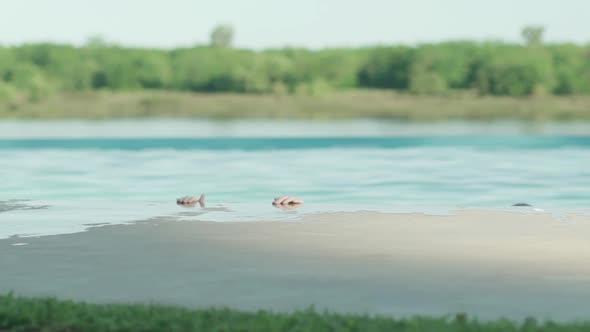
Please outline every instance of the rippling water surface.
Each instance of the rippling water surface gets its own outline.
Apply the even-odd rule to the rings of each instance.
[[[0,168],[3,172],[0,194],[3,199],[132,200],[170,200],[179,195],[205,192],[216,202],[247,202],[266,201],[280,193],[300,195],[309,201],[346,204],[462,206],[496,207],[523,201],[537,205],[582,207],[590,202],[590,137],[424,137],[344,138],[252,138],[100,139],[0,140]]]
[[[101,128],[99,137],[69,137],[54,129],[54,135],[41,135],[12,128],[12,134],[0,139],[0,200],[24,199],[31,200],[40,206],[67,202],[67,206],[92,205],[81,208],[63,210],[60,215],[78,215],[94,207],[94,216],[116,204],[120,214],[126,205],[133,211],[151,209],[135,205],[142,201],[177,209],[172,203],[180,195],[207,193],[210,203],[246,207],[240,215],[256,217],[262,206],[267,207],[274,196],[285,193],[300,196],[306,200],[309,210],[345,210],[366,209],[382,211],[466,207],[506,207],[520,201],[546,208],[586,208],[590,200],[590,136],[567,134],[568,130],[555,134],[533,133],[501,135],[492,130],[492,135],[479,135],[475,132],[459,131],[459,135],[442,135],[440,128],[433,127],[437,135],[428,135],[424,126],[414,132],[398,130],[406,127],[398,124],[388,129],[381,124],[374,124],[380,135],[370,135],[372,127],[362,124],[361,129],[347,125],[329,135],[320,136],[311,129],[311,135],[286,135],[279,137],[281,127],[266,126],[273,135],[244,135],[240,137],[218,137],[209,131],[207,137],[173,137],[173,126],[165,136],[158,130],[141,130],[133,137],[108,138],[109,129]],[[29,215],[31,210],[13,209],[11,213],[6,207],[0,213],[0,219],[15,211]],[[283,133],[294,133],[293,127],[287,126]],[[54,208],[54,218],[60,216]],[[325,135],[331,132],[320,128]],[[159,133],[150,138],[150,132]]]

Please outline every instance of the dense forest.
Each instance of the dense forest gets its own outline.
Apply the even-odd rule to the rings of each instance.
[[[368,48],[311,50],[292,48],[258,51],[231,48],[223,33],[216,37],[221,42],[206,46],[168,50],[128,48],[109,44],[97,38],[91,40],[83,47],[53,44],[30,44],[0,48],[0,101],[24,96],[33,101],[61,92],[96,90],[129,91],[150,89],[201,92],[222,92],[320,95],[330,91],[359,88],[394,89],[420,95],[443,95],[455,90],[472,90],[482,95],[522,96],[539,95],[577,95],[590,94],[590,46],[570,44],[544,44],[523,32],[526,42],[521,45],[498,42],[450,42],[412,46],[384,46]]]

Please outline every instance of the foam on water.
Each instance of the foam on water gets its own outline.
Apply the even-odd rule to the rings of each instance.
[[[236,203],[215,204],[203,208],[178,206],[173,202],[149,201],[88,201],[63,200],[51,201],[15,201],[0,202],[0,239],[15,237],[20,238],[35,237],[83,232],[95,227],[122,224],[130,224],[153,221],[161,223],[180,221],[191,222],[251,222],[262,221],[295,222],[308,215],[320,213],[345,212],[377,212],[403,214],[414,213],[442,216],[452,215],[460,211],[469,210],[485,211],[485,208],[438,207],[419,205],[410,206],[390,205],[378,206],[372,205],[313,204],[306,204],[296,209],[281,209],[272,207],[268,202]],[[489,212],[504,211],[515,213],[540,214],[550,213],[556,220],[566,224],[571,223],[569,215],[590,215],[590,209],[572,208],[553,208],[549,210],[529,207],[505,207],[503,208],[488,208]]]
[[[79,200],[27,201],[12,200],[0,203],[0,239],[12,237],[31,237],[75,233],[85,231],[93,227],[109,225],[144,222],[158,219],[163,222],[174,221],[215,222],[245,222],[266,220],[287,222],[299,220],[306,215],[323,212],[342,212],[377,211],[374,206],[330,204],[306,204],[296,209],[285,209],[275,208],[268,202],[233,203],[213,204],[203,207],[188,207],[178,206],[172,201],[137,201]],[[431,214],[445,215],[451,212],[443,208],[397,208],[387,207],[381,210],[393,212],[424,212]]]

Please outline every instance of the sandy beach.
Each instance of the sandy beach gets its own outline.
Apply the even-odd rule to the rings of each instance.
[[[519,319],[529,316],[566,320],[588,317],[590,310],[586,304],[590,301],[590,241],[590,216],[570,215],[560,220],[545,212],[460,210],[449,216],[432,216],[421,214],[396,214],[368,212],[311,214],[298,221],[222,222],[201,222],[197,213],[190,221],[156,217],[131,224],[97,227],[82,233],[31,238],[12,238],[0,241],[0,284],[2,291],[12,290],[21,295],[53,295],[63,298],[100,302],[153,302],[194,307],[223,306],[247,310],[266,309],[288,311],[311,306],[334,311],[400,315],[441,315],[466,312],[484,319],[502,317]]]

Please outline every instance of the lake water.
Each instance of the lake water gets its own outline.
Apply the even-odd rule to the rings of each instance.
[[[0,122],[0,253],[2,290],[25,295],[47,295],[93,302],[155,302],[193,307],[226,306],[246,310],[296,310],[310,306],[345,312],[364,312],[399,316],[434,315],[463,312],[482,319],[505,317],[521,319],[527,316],[565,320],[588,317],[588,249],[590,185],[590,124],[463,123],[411,124],[368,121],[332,122],[284,122],[250,121],[224,122],[148,120],[105,122]],[[272,197],[285,193],[299,196],[307,202],[296,210],[282,210],[271,207]],[[207,207],[184,208],[175,204],[177,196],[202,193],[208,196]],[[456,215],[448,217],[370,213],[316,214],[320,212],[361,210]],[[544,211],[510,206],[523,201]],[[272,219],[268,224],[249,222]],[[486,211],[506,209],[514,213]]]
[[[52,220],[78,219],[88,223],[132,219],[162,213],[179,213],[173,201],[181,195],[206,193],[211,206],[221,205],[233,208],[233,219],[243,220],[275,217],[280,213],[270,208],[271,198],[284,193],[302,197],[307,203],[301,212],[366,210],[385,211],[446,211],[458,207],[504,208],[518,202],[525,202],[546,209],[585,209],[590,201],[590,126],[586,124],[558,124],[536,125],[512,123],[486,124],[453,123],[429,125],[414,125],[365,121],[332,123],[298,122],[283,123],[251,122],[122,121],[118,122],[0,122],[0,201],[17,200],[33,200],[28,203],[13,203],[0,214],[0,219],[39,221],[39,215],[31,215],[31,207],[52,206],[43,216]],[[24,226],[16,230],[4,231],[4,235],[44,233],[36,227],[33,231]],[[292,217],[294,213],[281,212],[281,216]]]

